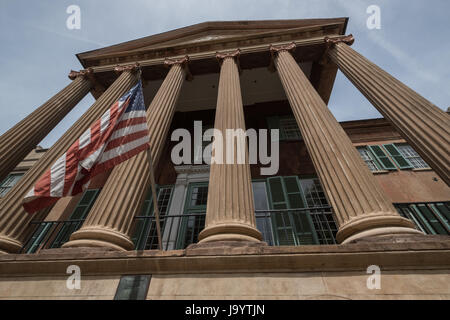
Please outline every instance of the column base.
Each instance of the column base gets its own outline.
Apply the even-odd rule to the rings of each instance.
[[[450,240],[450,236],[446,235],[433,235],[421,233],[412,233],[408,232],[404,233],[401,233],[401,230],[386,230],[388,233],[381,232],[377,234],[363,235],[360,237],[353,239],[344,241],[344,243],[360,244],[361,243],[369,244],[376,243],[387,243],[391,244],[396,243],[406,243],[417,242],[421,243],[428,242],[437,242],[448,241]],[[392,228],[385,228],[390,229]]]
[[[260,242],[262,239],[262,234],[255,228],[251,226],[244,224],[231,223],[227,224],[214,225],[206,228],[200,232],[199,237],[199,243],[222,241],[235,241],[256,242]]]
[[[392,234],[423,234],[422,232],[416,229],[413,222],[396,214],[389,215],[383,214],[372,214],[366,215],[352,219],[341,227],[340,227],[336,237],[338,242],[343,244],[351,242],[359,239],[368,237]]]
[[[17,253],[21,250],[22,246],[23,246],[21,242],[15,239],[6,236],[0,235],[0,254]]]
[[[103,247],[108,248],[119,251],[126,251],[133,250],[134,245],[128,236],[121,233],[115,230],[111,229],[107,229],[99,227],[91,227],[87,228],[83,228],[73,233],[70,238],[70,241],[62,245],[63,248],[76,247]]]

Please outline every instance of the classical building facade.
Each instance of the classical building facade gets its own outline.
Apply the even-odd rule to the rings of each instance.
[[[328,19],[225,22],[203,23],[76,55],[85,69],[70,72],[71,83],[0,137],[0,293],[0,298],[183,299],[248,298],[267,299],[307,299],[450,298],[450,238],[449,115],[393,77],[353,49],[354,37],[346,35],[347,18]],[[52,207],[30,216],[22,209],[22,199],[36,181],[71,144],[122,95],[138,82],[143,81],[152,158],[154,162],[162,242],[159,248],[153,202],[150,190],[150,169],[148,153],[141,153],[94,179],[82,195],[62,198]],[[251,162],[247,153],[244,161],[231,164],[209,163],[208,141],[183,151],[184,163],[174,163],[172,153],[177,144],[173,133],[180,128],[188,130],[194,138],[208,129],[279,129],[279,167],[276,174],[262,175],[267,162]],[[342,72],[385,118],[338,122],[327,107],[337,72]],[[91,92],[96,101],[48,151],[35,147],[83,97]],[[65,281],[77,267],[81,273],[81,288],[71,288]],[[381,274],[381,286],[369,279],[378,267]],[[226,150],[224,156],[238,157]]]

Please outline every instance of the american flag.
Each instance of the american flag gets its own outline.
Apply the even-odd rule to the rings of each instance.
[[[145,107],[141,81],[117,101],[87,130],[80,137],[51,167],[37,182],[25,197],[23,203],[24,209],[31,214],[56,202],[59,198],[78,194],[84,191],[93,177],[136,155],[149,147],[149,140]]]

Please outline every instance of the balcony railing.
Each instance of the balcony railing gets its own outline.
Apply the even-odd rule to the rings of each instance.
[[[43,248],[60,248],[64,243],[68,241],[72,233],[78,230],[81,226],[84,220],[67,220],[65,221],[45,221],[41,222],[35,221],[31,222],[32,231],[31,235],[25,243],[21,250],[21,253],[34,253]]]
[[[272,246],[289,245],[336,244],[335,236],[337,231],[337,227],[333,219],[331,207],[316,207],[318,208],[279,210],[255,211],[257,229],[263,234],[263,240]],[[162,239],[162,248],[165,250],[184,249],[190,244],[198,242],[198,235],[205,226],[205,212],[165,216],[160,219]],[[28,240],[22,248],[22,253],[34,253],[44,248],[58,248],[68,241],[71,234],[80,228],[84,220],[68,220],[61,221],[32,222],[33,230]],[[158,249],[158,241],[156,227],[156,221],[154,216],[136,216],[133,233],[133,240],[136,250],[145,250]]]
[[[336,244],[336,239],[337,227],[332,215],[332,211],[331,207],[319,207],[315,208],[301,209],[255,211],[257,229],[263,234],[263,240],[272,246],[289,245],[330,244]],[[162,241],[162,246],[163,250],[184,249],[189,245],[198,241],[198,235],[205,225],[205,212],[200,213],[179,215],[171,215],[160,218]],[[134,241],[137,250],[149,250],[158,248],[158,243],[155,218],[152,216],[137,216],[135,219]]]

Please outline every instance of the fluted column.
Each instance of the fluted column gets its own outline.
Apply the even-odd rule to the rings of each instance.
[[[339,229],[336,239],[340,242],[345,242],[368,236],[398,233],[417,233],[412,222],[399,216],[395,209],[363,161],[347,135],[320,97],[288,50],[292,49],[296,45],[282,47],[270,48],[275,57],[275,65],[312,160],[321,182],[334,210]]]
[[[13,170],[24,157],[32,151],[41,140],[45,138],[48,134],[73,108],[88,93],[92,86],[91,82],[88,78],[88,74],[92,72],[91,70],[84,70],[80,72],[73,72],[68,76],[74,78],[71,83],[34,111],[10,129],[0,137],[0,182]]]
[[[233,144],[233,163],[227,163],[227,154],[230,150],[226,148],[228,141],[223,143],[223,159],[222,163],[211,162],[205,229],[199,235],[199,242],[222,241],[246,241],[259,242],[262,238],[261,234],[256,228],[255,215],[250,170],[248,159],[246,139],[244,140],[245,160],[241,165],[237,160],[238,151],[237,144]],[[241,129],[245,132],[245,123],[238,67],[236,60],[239,54],[239,50],[228,54],[217,54],[222,63],[220,73],[215,121],[215,129],[219,130],[225,139],[227,129]],[[217,156],[215,149],[212,156]]]
[[[105,92],[64,134],[44,155],[22,178],[7,194],[2,200],[0,208],[0,253],[17,252],[22,246],[22,236],[33,216],[25,212],[22,206],[22,201],[25,196],[33,186],[36,181],[70,146],[82,133],[90,127],[93,122],[97,119],[119,98],[136,84],[138,77],[134,67],[122,73],[119,77]]]
[[[73,233],[69,241],[62,247],[107,247],[117,250],[132,250],[134,246],[130,238],[130,233],[134,218],[139,212],[148,190],[150,183],[148,152],[142,152],[115,167],[109,177],[83,225],[77,232]],[[158,162],[162,153],[175,110],[176,105],[186,74],[185,68],[188,61],[188,57],[178,60],[166,60],[166,64],[172,67],[147,110],[147,121],[149,132],[152,159],[155,166]]]
[[[450,116],[445,112],[368,60],[350,47],[354,40],[352,35],[335,40],[328,39],[329,50],[328,56],[357,88],[396,129],[402,136],[421,156],[448,185],[450,185]]]

